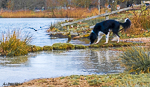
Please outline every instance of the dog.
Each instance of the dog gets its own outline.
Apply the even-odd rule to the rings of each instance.
[[[90,41],[90,45],[91,43],[92,45],[97,38],[98,36],[98,39],[96,43],[94,44],[98,44],[104,34],[106,35],[106,40],[105,44],[107,44],[108,43],[110,31],[114,32],[112,33],[116,35],[118,40],[117,39],[117,43],[119,43],[120,36],[118,34],[120,28],[120,24],[122,26],[125,31],[130,27],[131,23],[131,21],[127,18],[126,18],[124,23],[119,22],[115,20],[106,20],[96,24],[94,27],[94,28],[91,33],[89,37]]]

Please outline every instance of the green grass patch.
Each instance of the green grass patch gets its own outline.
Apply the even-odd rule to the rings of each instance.
[[[51,46],[44,46],[43,49],[45,51],[52,51],[53,47]]]
[[[118,42],[120,43],[112,42],[110,41],[109,43],[105,44],[104,41],[101,41],[101,42],[97,44],[93,44],[88,47],[93,48],[97,48],[101,47],[105,48],[110,47],[122,47],[131,46],[140,45],[144,45],[146,43],[139,43],[125,42]]]
[[[133,87],[137,86],[139,87],[144,86],[148,87],[146,86],[150,86],[150,74],[141,74],[137,75],[129,74],[122,73],[118,74],[114,74],[100,75],[78,75],[66,76],[68,77],[64,79],[68,79],[71,80],[72,84],[75,85],[79,85],[83,83],[81,82],[86,80],[87,84],[86,83],[86,87],[88,83],[89,86],[91,86],[106,87],[104,86],[109,87],[109,86],[114,87],[129,87],[129,86]],[[76,78],[77,76],[79,78]],[[75,77],[76,79],[74,80]]]
[[[68,43],[56,43],[52,45],[54,51],[55,50],[67,50],[74,49],[76,47],[72,44]]]
[[[75,49],[83,49],[87,48],[87,46],[81,45],[75,45]]]
[[[43,47],[32,45],[28,45],[28,51],[31,52],[43,51]]]

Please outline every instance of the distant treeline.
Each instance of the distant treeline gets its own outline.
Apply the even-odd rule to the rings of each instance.
[[[131,3],[130,4],[134,3],[138,4],[136,3],[140,4],[141,2],[141,0],[0,0],[0,7],[1,9],[12,10],[28,10],[43,9],[53,9],[57,7],[57,8],[68,7],[78,7],[87,8],[98,7],[99,4],[102,7],[106,7],[106,5],[112,5],[121,4],[125,6],[126,6],[127,3]]]

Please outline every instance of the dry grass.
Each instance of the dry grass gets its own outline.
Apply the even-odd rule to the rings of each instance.
[[[55,9],[51,11],[45,10],[47,11],[42,11],[36,12],[28,10],[26,11],[5,11],[1,10],[0,15],[1,17],[6,18],[35,18],[33,17],[40,18],[44,18],[42,17],[47,18],[54,18],[52,17],[61,18],[68,18],[66,17],[71,18],[83,18],[95,15],[98,15],[99,13],[99,12],[97,8],[92,8],[91,10],[84,8],[72,8],[70,9],[66,9],[68,10],[63,9],[59,10]],[[103,7],[101,10],[101,14],[105,12],[105,10]]]
[[[45,13],[47,12],[41,12],[27,11],[3,11],[5,12],[1,12],[0,16],[4,18],[31,18],[38,17],[38,18],[42,17],[46,17],[49,16]]]
[[[139,11],[135,12],[137,11],[132,11],[131,14],[133,14],[132,19],[131,17],[131,22],[132,24],[130,28],[131,29],[128,29],[126,33],[132,34],[133,35],[137,35],[141,34],[145,32],[149,32],[148,31],[150,28],[150,9],[148,10],[143,11]]]
[[[121,36],[120,34],[121,38],[134,38],[145,37],[149,37],[150,35],[150,9],[147,10],[145,10],[141,11],[143,10],[128,11],[128,12],[127,14],[126,12],[127,18],[128,16],[131,21],[131,27],[125,31],[121,31]]]
[[[64,77],[54,78],[41,79],[37,79],[27,82],[26,82],[22,84],[18,84],[14,87],[149,87],[150,85],[150,74],[145,74],[135,75],[120,73],[121,74],[101,75],[85,75],[87,76],[81,75],[73,75]],[[15,86],[10,86],[13,87]]]

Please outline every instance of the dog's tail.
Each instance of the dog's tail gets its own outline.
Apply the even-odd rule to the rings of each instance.
[[[120,23],[123,27],[123,28],[126,32],[126,28],[127,30],[131,25],[131,21],[127,18],[126,18],[124,23]]]

